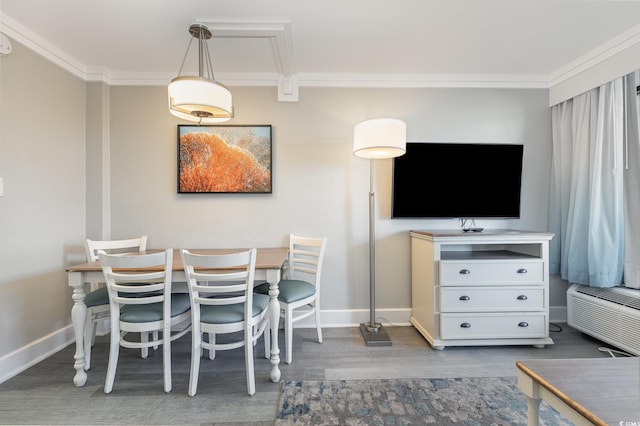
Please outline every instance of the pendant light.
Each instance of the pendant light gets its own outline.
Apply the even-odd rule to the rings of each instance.
[[[210,57],[206,42],[213,35],[205,24],[192,24],[188,30],[192,37],[189,43],[178,74],[170,83],[168,87],[168,94],[170,111],[173,115],[186,120],[198,122],[199,124],[216,123],[227,121],[233,116],[232,94],[225,85],[215,81]],[[199,53],[198,57],[199,71],[198,76],[182,76],[182,70],[194,38],[198,40]]]

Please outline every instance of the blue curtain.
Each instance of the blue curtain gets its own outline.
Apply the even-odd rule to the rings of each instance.
[[[625,89],[625,159],[624,176],[625,198],[625,238],[624,285],[628,287],[640,289],[640,153],[640,116],[639,109],[640,95],[637,90],[640,85],[640,71],[636,71],[624,77]]]
[[[612,287],[622,284],[624,255],[623,148],[624,133],[623,82],[621,78],[552,107],[553,148],[549,226],[555,236],[550,245],[550,272],[570,282],[599,287]]]

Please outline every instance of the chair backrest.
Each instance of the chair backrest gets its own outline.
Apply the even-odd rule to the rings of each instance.
[[[319,291],[320,285],[322,267],[327,240],[327,238],[309,237],[298,236],[290,234],[288,270],[288,278],[306,281],[315,285],[317,291]]]
[[[199,305],[225,305],[245,303],[245,320],[252,317],[251,311],[253,296],[253,287],[257,250],[254,248],[249,250],[231,254],[210,254],[204,255],[192,253],[185,249],[180,250],[186,275],[194,313],[199,313]]]
[[[98,261],[98,251],[102,250],[103,251],[110,254],[119,253],[123,253],[142,252],[146,250],[147,240],[147,235],[135,238],[118,240],[92,240],[88,239],[85,241],[86,259],[87,262]]]
[[[100,249],[98,253],[107,286],[113,317],[114,307],[118,313],[121,305],[140,305],[164,302],[163,312],[166,321],[170,320],[170,299],[171,289],[173,250],[169,249],[161,252],[148,254],[108,254]]]

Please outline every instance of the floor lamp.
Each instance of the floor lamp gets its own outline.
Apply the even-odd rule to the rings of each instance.
[[[401,120],[385,118],[364,121],[354,126],[354,134],[353,151],[355,156],[370,159],[369,226],[369,269],[370,291],[370,322],[360,324],[360,329],[367,346],[388,346],[392,344],[390,338],[380,323],[376,323],[375,317],[375,196],[374,191],[375,169],[375,159],[386,159],[403,155],[406,150],[406,124]]]

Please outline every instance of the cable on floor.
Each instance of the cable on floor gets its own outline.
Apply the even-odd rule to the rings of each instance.
[[[381,316],[377,316],[375,319],[376,322],[379,322],[378,321],[383,325],[389,326],[390,327],[395,325],[391,322],[385,317]],[[386,321],[386,325],[385,323]]]
[[[549,331],[552,332],[562,332],[563,330],[563,329],[560,325],[553,323],[549,323]],[[553,327],[555,328],[552,328]]]
[[[634,355],[618,350],[613,349],[605,347],[599,347],[598,350],[602,352],[606,352],[610,354],[612,358],[616,358],[616,354],[621,355],[627,357],[633,357]]]

